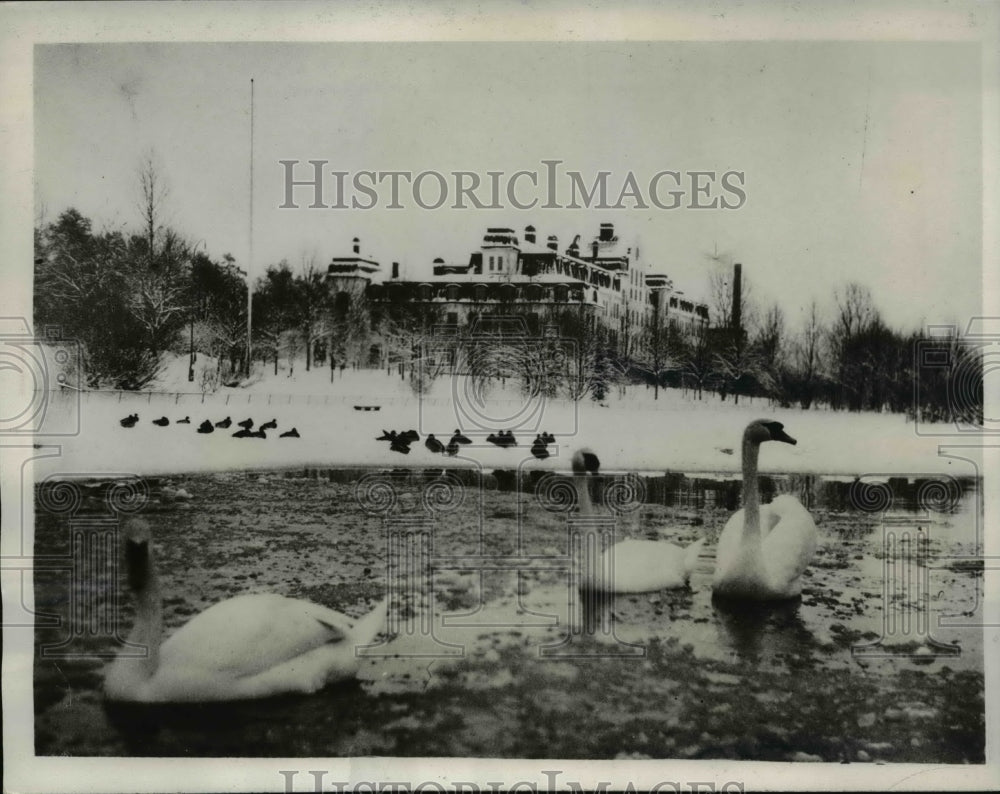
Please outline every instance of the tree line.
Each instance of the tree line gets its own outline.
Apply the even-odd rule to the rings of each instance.
[[[137,230],[94,230],[91,221],[72,208],[35,229],[35,327],[60,326],[63,336],[80,342],[85,381],[90,388],[143,389],[156,378],[167,352],[211,356],[215,363],[194,386],[205,391],[242,382],[257,361],[277,374],[282,360],[290,371],[304,357],[304,367],[329,366],[331,379],[345,367],[381,367],[408,380],[416,393],[426,392],[435,379],[464,366],[486,391],[498,380],[517,379],[524,389],[572,399],[605,400],[613,391],[636,387],[683,389],[702,399],[733,400],[762,397],[775,406],[826,407],[839,410],[904,412],[925,421],[961,421],[982,425],[982,354],[956,331],[940,337],[888,328],[866,286],[846,283],[834,296],[832,313],[826,318],[816,300],[807,305],[793,330],[779,304],[757,307],[746,283],[734,313],[732,284],[722,277],[713,277],[713,327],[678,322],[668,311],[620,342],[599,322],[567,307],[540,318],[547,331],[545,341],[510,341],[501,333],[475,342],[476,354],[463,362],[456,359],[457,344],[435,335],[443,320],[440,308],[430,304],[369,302],[364,292],[332,294],[317,260],[306,258],[296,270],[285,260],[270,266],[255,283],[252,295],[253,362],[247,362],[247,277],[229,254],[216,259],[161,221],[164,193],[151,163],[140,173],[142,224]]]

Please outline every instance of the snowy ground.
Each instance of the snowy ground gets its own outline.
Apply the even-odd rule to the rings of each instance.
[[[330,369],[295,367],[295,374],[263,372],[249,385],[203,394],[187,378],[187,357],[174,358],[157,382],[158,391],[141,393],[52,391],[44,411],[45,427],[79,428],[78,434],[42,441],[62,445],[61,454],[36,461],[37,479],[58,473],[175,473],[297,466],[348,466],[530,468],[566,469],[573,450],[586,445],[598,453],[605,471],[739,472],[739,441],[744,424],[758,416],[779,419],[799,445],[769,444],[762,449],[761,472],[818,473],[843,476],[948,473],[976,476],[974,467],[937,454],[948,426],[917,428],[902,415],[773,408],[765,400],[743,401],[737,406],[710,393],[701,400],[677,390],[663,390],[655,401],[652,389],[633,387],[623,396],[613,393],[603,403],[522,397],[514,385],[496,382],[485,395],[476,392],[466,379],[441,378],[425,397],[414,396],[407,381],[383,371],[344,371],[331,380]],[[431,432],[446,442],[457,427],[475,442],[454,458],[444,458],[425,449],[424,438]],[[374,441],[383,431],[412,429],[421,434],[408,456],[391,451],[387,443]],[[258,424],[275,419],[279,427],[265,439],[232,439],[236,423],[250,417]],[[557,437],[548,460],[538,461],[530,455],[531,440],[543,429]],[[518,448],[500,449],[485,441],[487,434],[511,428],[520,442]],[[220,421],[229,415],[235,426],[203,436],[195,431],[202,420]],[[134,429],[121,428],[119,420],[134,412],[140,416]],[[300,439],[280,439],[278,434],[295,426]],[[169,427],[157,427],[151,420],[164,416],[172,422]],[[355,406],[379,406],[379,411],[356,410]],[[175,424],[188,415],[191,425]]]

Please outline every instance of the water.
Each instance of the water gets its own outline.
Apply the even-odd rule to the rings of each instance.
[[[702,537],[709,539],[688,588],[586,601],[571,587],[570,520],[576,517],[564,478],[523,478],[506,473],[402,472],[390,476],[391,498],[365,472],[316,469],[160,478],[130,489],[107,483],[78,483],[71,500],[43,491],[37,497],[36,555],[57,558],[98,535],[109,504],[138,508],[151,523],[165,597],[165,626],[168,633],[214,602],[243,592],[270,591],[307,599],[357,616],[392,588],[391,637],[370,651],[357,680],[308,696],[289,696],[242,704],[144,707],[107,705],[100,694],[104,667],[120,646],[112,630],[93,615],[113,615],[125,635],[133,617],[128,592],[113,586],[113,557],[91,542],[88,566],[36,572],[36,606],[65,622],[36,630],[36,742],[38,754],[334,756],[368,754],[427,756],[726,758],[957,762],[983,759],[983,648],[981,623],[980,486],[971,480],[934,495],[926,482],[887,481],[888,511],[872,511],[851,481],[811,477],[761,478],[764,495],[792,490],[808,503],[820,529],[820,544],[798,601],[742,609],[713,600],[714,540],[738,499],[738,479],[706,475],[610,476],[591,485],[610,540],[633,536],[687,544]]]

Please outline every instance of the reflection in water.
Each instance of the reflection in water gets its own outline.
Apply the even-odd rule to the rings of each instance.
[[[802,621],[799,611],[801,598],[770,602],[752,602],[714,597],[712,601],[713,611],[718,620],[720,641],[734,649],[741,660],[754,662],[786,655],[797,655],[813,644],[814,638]]]
[[[260,699],[198,703],[143,703],[103,701],[102,706],[109,725],[113,727],[130,754],[146,754],[152,746],[172,749],[165,754],[238,755],[266,754],[272,732],[300,722],[316,725],[322,723],[329,714],[336,714],[337,719],[333,724],[325,723],[325,730],[331,737],[352,731],[352,725],[369,707],[366,693],[359,681],[351,679],[333,683],[314,695],[286,694]],[[293,746],[290,754],[296,754]]]

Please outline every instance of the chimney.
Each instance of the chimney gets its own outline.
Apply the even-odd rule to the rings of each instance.
[[[399,262],[392,262],[391,269],[391,279],[399,279]]]
[[[592,244],[592,258],[596,263],[598,256],[598,252],[599,244],[596,239]]]
[[[603,242],[611,242],[614,238],[614,223],[606,222],[600,224],[600,232],[599,239]]]
[[[742,266],[739,262],[734,265],[734,274],[732,304],[732,327],[738,331],[741,327],[741,291],[742,287],[741,282],[741,276]]]
[[[360,243],[359,238],[355,237],[353,240],[353,252],[356,256],[360,254]]]
[[[558,237],[555,235],[550,235],[547,239],[547,246],[550,250],[557,251],[558,249]]]
[[[534,226],[530,225],[525,228],[524,238],[526,242],[534,244],[536,241],[536,231]]]

